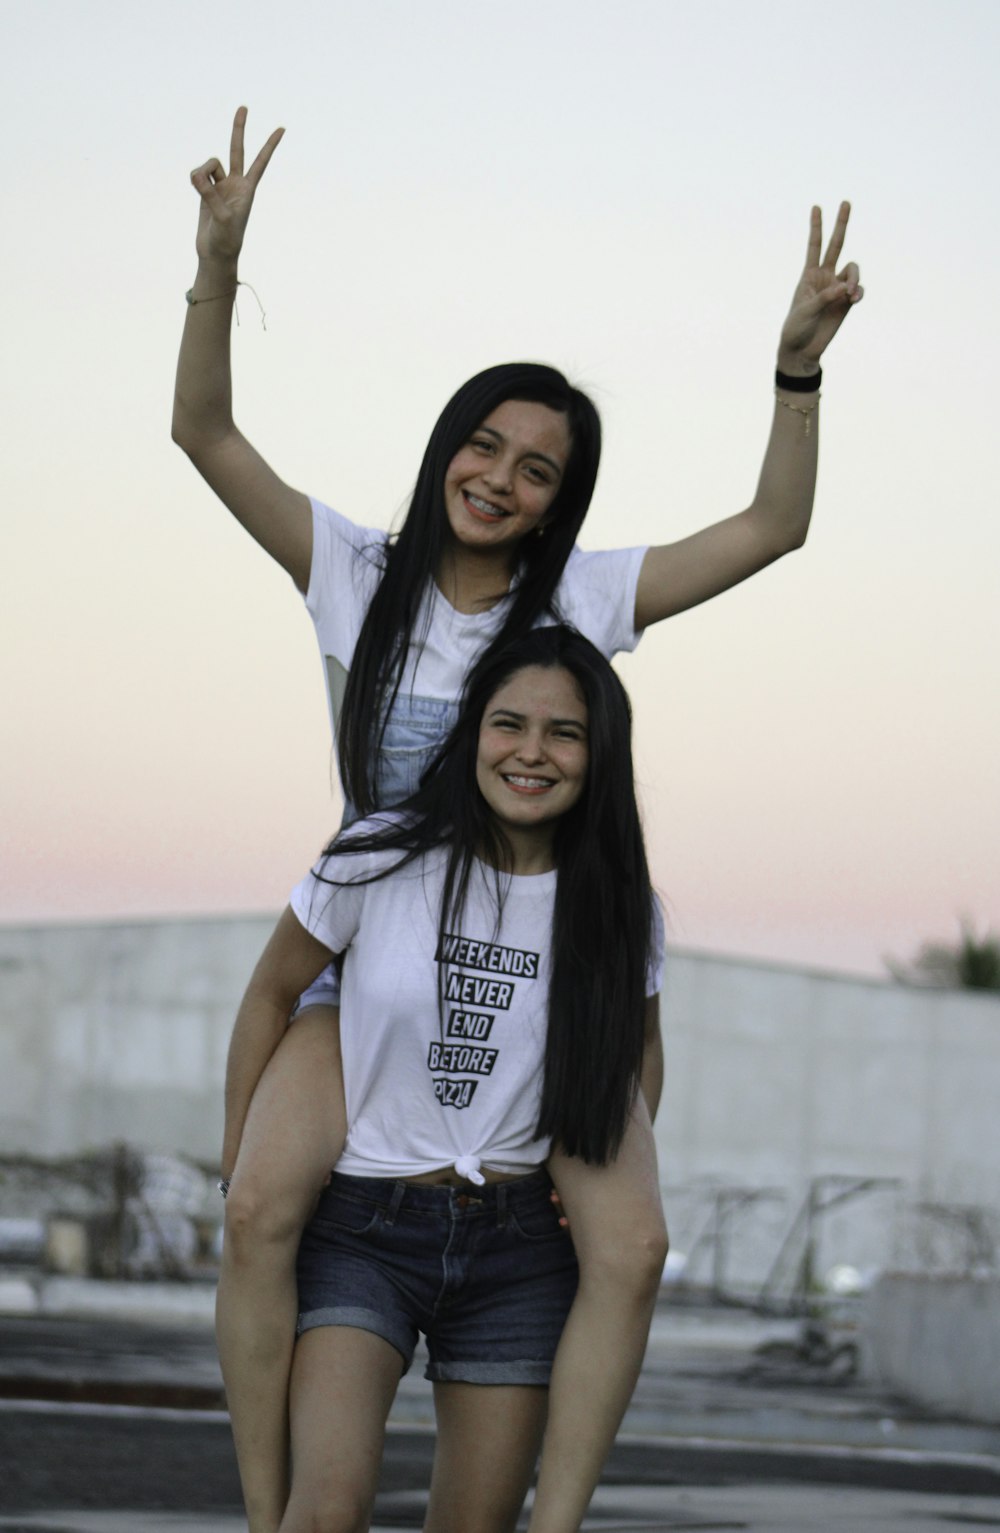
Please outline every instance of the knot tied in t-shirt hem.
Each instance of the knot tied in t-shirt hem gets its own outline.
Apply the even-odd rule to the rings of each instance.
[[[480,1171],[481,1159],[475,1155],[462,1155],[454,1163],[454,1168],[460,1176],[477,1186],[485,1185],[485,1178]]]

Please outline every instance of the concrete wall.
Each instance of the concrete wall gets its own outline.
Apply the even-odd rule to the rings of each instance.
[[[1000,1212],[1000,997],[957,991],[933,991],[702,956],[675,955],[668,965],[663,1007],[667,1070],[663,1103],[657,1125],[662,1181],[669,1186],[706,1182],[786,1189],[786,1203],[759,1204],[736,1243],[733,1277],[744,1267],[753,1281],[763,1274],[810,1178],[830,1173],[900,1179],[900,1192],[873,1193],[823,1220],[819,1268],[843,1261],[864,1267],[909,1261],[916,1233],[907,1208],[918,1202],[974,1205]],[[697,1220],[684,1229],[684,1198],[675,1194],[674,1240],[689,1245]],[[951,1242],[955,1263],[963,1260],[958,1226]]]
[[[240,995],[273,925],[271,918],[160,921],[128,924],[0,928],[0,1151],[50,1156],[67,1155],[121,1139],[146,1150],[185,1151],[198,1158],[216,1159],[221,1141],[221,1092],[229,1034]]]
[[[1000,1279],[953,1279],[890,1274],[881,1278],[866,1301],[866,1334],[875,1366],[883,1382],[896,1391],[936,1411],[991,1423],[1000,1423]]]
[[[823,1220],[819,1269],[838,1261],[876,1267],[900,1260],[901,1206],[920,1199],[1000,1208],[1000,999],[968,993],[928,991],[675,952],[668,963],[664,1002],[667,1077],[657,1132],[674,1244],[689,1251],[705,1222],[712,1183],[780,1188],[784,1200],[759,1204],[734,1222],[728,1278],[743,1288],[761,1281],[811,1177],[827,1172],[900,1178],[903,1192],[874,1195]],[[147,1150],[181,1150],[211,1162],[219,1151],[225,1054],[236,1005],[273,922],[263,917],[0,929],[0,1151],[62,1156],[122,1139]]]

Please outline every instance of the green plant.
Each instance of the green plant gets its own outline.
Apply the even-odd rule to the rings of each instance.
[[[980,937],[968,917],[960,920],[960,933],[958,941],[952,944],[925,941],[909,964],[901,964],[889,958],[886,962],[892,976],[901,983],[927,987],[973,989],[1000,992],[1000,937],[988,930]]]

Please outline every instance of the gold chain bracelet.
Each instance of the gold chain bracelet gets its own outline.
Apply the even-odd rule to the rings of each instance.
[[[776,390],[775,394],[776,402],[781,406],[801,415],[805,418],[805,436],[809,438],[811,430],[811,416],[818,409],[819,395],[813,405],[805,406],[793,403],[783,398]]]

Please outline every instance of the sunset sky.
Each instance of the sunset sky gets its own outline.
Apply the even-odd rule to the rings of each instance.
[[[242,265],[268,316],[244,293],[234,343],[237,421],[284,477],[363,523],[385,525],[404,507],[430,427],[453,388],[482,366],[519,357],[552,361],[593,393],[605,421],[606,451],[584,547],[669,541],[749,503],[767,436],[777,335],[803,260],[810,204],[854,203],[847,248],[868,291],[825,359],[820,487],[808,546],[734,592],[652,631],[620,666],[637,714],[639,767],[654,871],[678,946],[872,974],[968,917],[1000,927],[1000,517],[995,479],[1000,15],[996,3],[878,0],[812,9],[799,3],[388,0],[138,6],[44,0],[3,10],[0,23],[5,206],[2,522],[3,726],[0,921],[25,922],[275,910],[339,819],[320,666],[310,621],[288,578],[230,520],[168,437],[173,370],[194,259],[193,165],[227,150],[233,109],[248,104],[251,153],[278,123],[288,130],[259,192]]]

